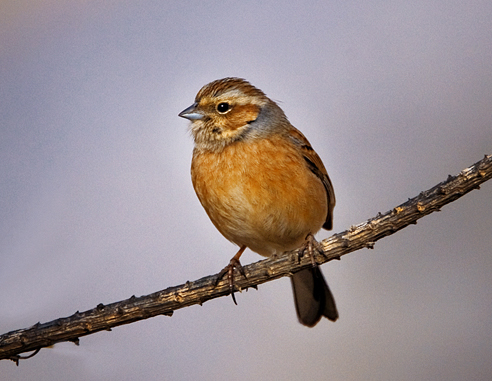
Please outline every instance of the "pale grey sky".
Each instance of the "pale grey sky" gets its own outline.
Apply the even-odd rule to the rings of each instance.
[[[293,124],[306,135],[328,168],[337,196],[333,232],[338,232],[393,207],[492,153],[492,3],[488,1],[370,1],[281,2],[277,1],[139,1],[6,1],[0,7],[0,334],[136,295],[146,294],[220,271],[236,251],[214,228],[194,194],[189,173],[192,145],[187,123],[176,115],[192,103],[196,93],[207,82],[227,76],[244,77],[280,104]],[[492,184],[486,183],[478,190],[400,232],[377,243],[374,250],[361,250],[322,267],[338,304],[340,319],[335,324],[325,320],[310,330],[297,322],[288,278],[237,295],[238,307],[227,297],[177,311],[172,318],[158,317],[82,338],[79,346],[61,343],[20,364],[0,361],[0,380],[252,380],[490,380],[492,376]],[[261,259],[257,254],[246,252],[243,264]]]

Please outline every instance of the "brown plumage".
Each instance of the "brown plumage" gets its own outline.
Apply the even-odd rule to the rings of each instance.
[[[264,256],[270,256],[299,248],[323,250],[312,236],[322,228],[331,229],[335,197],[332,185],[322,161],[301,132],[292,126],[279,106],[258,89],[243,79],[235,78],[226,78],[206,84],[198,93],[194,104],[178,115],[192,121],[191,130],[195,142],[191,170],[192,179],[196,194],[216,228],[229,240],[238,245],[240,249],[223,272],[229,272],[232,292],[232,271],[234,267],[240,268],[239,258],[246,247]],[[291,277],[297,313],[300,323],[312,327],[324,316],[335,322],[338,316],[334,300],[318,266],[297,272]]]

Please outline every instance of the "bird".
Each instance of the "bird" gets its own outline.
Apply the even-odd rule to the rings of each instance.
[[[193,104],[177,115],[190,121],[190,129],[194,142],[191,167],[192,183],[197,196],[213,224],[224,237],[238,246],[239,250],[229,263],[219,274],[218,280],[228,273],[231,292],[234,302],[233,273],[235,268],[245,276],[239,259],[246,248],[266,257],[274,256],[298,249],[300,254],[309,253],[313,266],[294,273],[290,276],[298,321],[308,327],[313,327],[324,317],[336,322],[338,313],[333,296],[314,258],[314,250],[323,255],[323,247],[313,236],[322,228],[331,231],[333,224],[333,210],[336,202],[333,186],[321,159],[303,134],[290,123],[282,109],[262,91],[244,79],[235,77],[228,77],[208,83],[199,90]]]

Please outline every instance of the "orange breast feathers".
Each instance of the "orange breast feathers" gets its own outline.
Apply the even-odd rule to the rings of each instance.
[[[319,178],[309,170],[304,159],[298,149],[284,137],[272,136],[268,138],[249,140],[241,140],[226,146],[222,152],[194,151],[191,172],[194,188],[201,203],[217,229],[229,240],[240,246],[245,245],[255,252],[265,256],[292,250],[302,245],[308,233],[314,234],[319,231],[325,221],[328,211],[326,190]]]

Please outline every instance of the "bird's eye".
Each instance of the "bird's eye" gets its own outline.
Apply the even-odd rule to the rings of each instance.
[[[217,109],[218,112],[223,114],[224,113],[228,112],[230,109],[231,108],[229,104],[225,102],[223,102],[218,104],[216,109]]]

